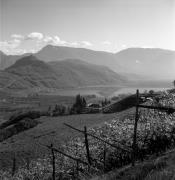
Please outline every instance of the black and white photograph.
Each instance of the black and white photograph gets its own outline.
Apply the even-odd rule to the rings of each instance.
[[[0,180],[175,180],[175,0],[0,0]]]

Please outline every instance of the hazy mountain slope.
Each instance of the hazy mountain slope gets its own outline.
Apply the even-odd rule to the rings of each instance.
[[[30,87],[33,86],[31,87],[50,88],[57,88],[67,86],[70,84],[67,84],[60,79],[59,78],[58,74],[47,64],[42,61],[39,60],[35,57],[31,55],[23,58],[19,60],[13,65],[5,70],[5,72],[6,72],[16,75],[20,77],[27,82],[30,83]]]
[[[160,49],[153,49],[135,48],[130,48],[119,52],[115,54],[116,60],[120,65],[126,67],[131,72],[133,72],[137,74],[145,75],[149,77],[153,77],[162,79],[163,78],[175,78],[175,51],[172,51]]]
[[[2,70],[9,67],[15,63],[15,62],[21,58],[29,55],[29,53],[28,53],[21,55],[8,55],[4,54],[1,50],[0,52],[0,70]]]
[[[82,48],[74,48],[70,47],[56,46],[49,45],[45,47],[42,50],[35,54],[35,56],[39,59],[43,60],[47,62],[52,61],[58,61],[66,59],[79,59],[89,63],[91,63],[99,65],[103,65],[111,68],[116,72],[121,71],[121,69],[125,70],[124,68],[120,67],[120,65],[115,61],[115,57],[113,53],[111,53],[100,51],[96,51],[88,49]]]
[[[41,89],[44,88],[62,88],[71,87],[83,86],[106,85],[116,85],[116,84],[120,85],[128,81],[124,77],[117,74],[106,67],[89,64],[85,62],[78,60],[73,60],[71,59],[63,61],[46,63],[37,59],[35,56],[31,55],[31,56],[24,57],[16,62],[15,64],[1,72],[0,75],[0,88],[6,87],[7,88],[13,88],[13,87],[21,89],[24,88],[35,88],[37,87]]]
[[[114,71],[127,77],[132,80],[140,80],[160,79],[158,80],[167,79],[174,79],[175,75],[175,51],[166,50],[162,49],[138,48],[129,48],[121,51],[115,54],[106,52],[89,50],[90,49],[79,48],[65,47],[48,45],[35,54],[37,58],[45,62],[57,61],[61,61],[65,59],[79,59],[89,63],[100,65],[104,65],[108,67]],[[2,67],[8,67],[9,61],[13,64],[18,58],[22,56],[5,56],[8,60],[2,63],[1,61],[1,69],[3,69]],[[0,56],[4,57],[4,55]],[[5,58],[0,58],[3,59]]]
[[[6,89],[10,89],[17,90],[15,89],[19,90],[22,89],[31,88],[35,86],[33,85],[31,85],[33,84],[27,81],[21,77],[11,73],[4,71],[0,71],[0,90],[4,90],[5,91]]]
[[[40,59],[47,61],[57,61],[65,59],[80,59],[92,63],[99,65],[104,65],[115,71],[115,72],[122,73],[130,74],[128,77],[134,80],[134,76],[131,74],[141,75],[141,79],[145,76],[149,78],[160,78],[158,79],[167,78],[175,78],[175,51],[160,49],[152,48],[154,49],[146,48],[129,48],[121,51],[115,54],[99,51],[95,51],[81,48],[61,47],[55,47],[50,45],[45,47],[35,55]],[[135,79],[140,79],[139,77]]]
[[[118,74],[114,72],[108,68],[104,66],[95,65],[91,64],[75,59],[67,59],[67,60],[56,62],[52,62],[48,63],[56,70],[54,71],[64,74],[64,72],[67,72],[67,76],[63,77],[66,82],[70,77],[72,82],[75,79],[78,84],[76,85],[83,86],[98,85],[117,84],[122,84],[127,81],[125,77]]]

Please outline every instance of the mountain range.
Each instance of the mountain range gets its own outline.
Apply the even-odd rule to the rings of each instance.
[[[57,46],[47,45],[37,53],[33,54],[36,58],[45,62],[57,61],[61,61],[67,59],[78,59],[85,62],[94,64],[99,65],[103,65],[118,73],[123,75],[130,79],[160,79],[158,80],[165,79],[174,79],[175,75],[175,51],[168,50],[155,48],[129,48],[121,51],[117,53],[112,53],[100,51],[96,51],[82,48],[75,48],[71,47]],[[0,69],[4,69],[10,66],[16,62],[19,58],[24,57],[30,54],[24,54],[20,56],[16,55],[15,56],[11,55],[10,56],[6,55],[1,52],[0,57],[1,55],[0,62]]]
[[[48,88],[66,88],[90,86],[109,85],[116,85],[120,86],[133,83],[132,82],[151,80],[175,79],[175,53],[174,51],[159,49],[130,48],[121,51],[115,54],[101,51],[95,51],[87,49],[55,46],[48,45],[35,54],[11,55],[7,55],[0,51],[0,89],[18,89],[41,88],[39,89]]]
[[[39,89],[48,88],[67,88],[87,86],[108,85],[112,85],[116,84],[120,85],[128,81],[124,76],[122,76],[111,70],[107,67],[98,65],[91,64],[77,59],[67,59],[60,61],[54,61],[46,62],[39,60],[35,55],[30,55],[21,58],[12,65],[4,70],[0,70],[0,88],[3,89],[18,89],[18,90],[22,89],[41,88]]]

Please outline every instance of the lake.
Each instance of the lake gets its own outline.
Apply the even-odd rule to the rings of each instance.
[[[103,86],[105,87],[89,87],[69,89],[62,89],[54,91],[56,92],[51,92],[56,95],[67,96],[77,96],[75,95],[80,94],[84,96],[87,95],[96,95],[98,97],[109,97],[109,98],[114,96],[118,96],[120,94],[127,94],[132,93],[133,95],[136,91],[136,89],[139,89],[139,92],[143,93],[145,90],[150,91],[148,90],[161,91],[169,89],[168,87],[157,88],[153,87],[139,87],[141,88],[135,87],[118,87],[114,86],[109,87]]]

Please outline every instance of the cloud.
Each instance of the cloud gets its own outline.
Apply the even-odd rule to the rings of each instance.
[[[7,41],[1,41],[0,44],[0,50],[8,54],[12,54],[10,53],[14,54],[13,53],[16,49],[17,48],[18,48],[21,43],[21,40],[17,39],[13,39],[15,40]],[[16,54],[18,54],[17,52]]]
[[[80,44],[77,42],[73,42],[68,44],[70,44],[70,46],[78,47]]]
[[[84,46],[92,46],[92,43],[91,43],[87,41],[83,41],[80,43]]]
[[[102,44],[107,46],[111,45],[111,42],[109,41],[103,41]]]
[[[20,54],[30,52],[34,53],[35,52],[39,50],[48,44],[50,44],[55,46],[59,46],[78,47],[89,47],[94,45],[91,42],[87,41],[83,41],[79,42],[75,41],[74,42],[70,42],[63,40],[58,36],[57,35],[53,36],[45,35],[43,33],[37,32],[32,32],[30,33],[25,35],[17,34],[12,34],[11,36],[11,40],[5,41],[0,42],[0,50],[8,54]]]
[[[138,64],[142,63],[138,60],[134,61]]]
[[[1,41],[0,43],[0,47],[7,46],[8,44],[8,42],[6,41]]]
[[[146,48],[144,49],[150,48],[154,48],[154,46],[146,45],[142,46],[140,47],[142,48]]]
[[[45,36],[41,33],[37,32],[33,32],[27,35],[27,39],[40,40],[42,40],[44,37]]]
[[[52,37],[50,36],[46,36],[43,38],[43,42],[47,44],[60,45],[68,45],[70,44],[66,41],[62,40],[57,36]]]
[[[54,38],[53,38],[55,42],[55,43],[59,43],[61,41],[59,37],[58,36],[54,36]]]
[[[27,53],[28,52],[24,49],[16,49],[12,51],[11,50],[11,54],[18,54],[18,55]]]
[[[50,36],[45,36],[43,40],[44,42],[48,43],[52,43],[53,42],[53,38]]]
[[[18,39],[14,39],[14,40],[10,42],[13,44],[19,45],[21,42],[22,41]]]
[[[21,42],[20,40],[16,39],[15,39],[11,41],[1,41],[0,44],[0,48],[8,48],[13,49],[19,46]]]
[[[120,47],[122,47],[122,49],[128,48],[126,47],[128,46],[124,44]]]
[[[53,43],[56,45],[68,45],[69,43],[65,41],[60,39],[58,36],[54,36],[53,39]]]
[[[8,48],[9,50],[9,45],[7,41],[0,41],[0,50],[6,53],[10,52],[9,51]]]
[[[31,49],[26,52],[31,53],[35,53],[41,49],[36,50],[38,49]]]
[[[13,34],[12,33],[11,38],[16,39],[24,39],[24,36],[19,34]]]

